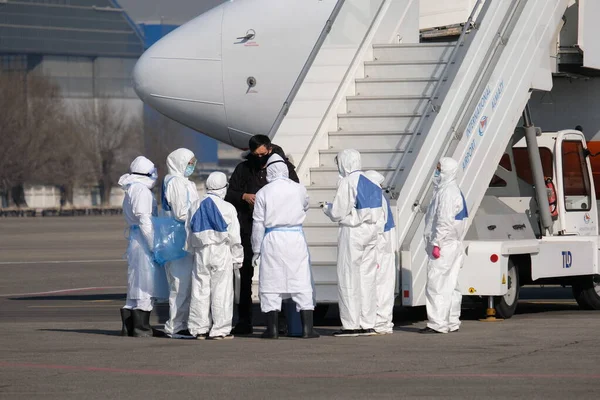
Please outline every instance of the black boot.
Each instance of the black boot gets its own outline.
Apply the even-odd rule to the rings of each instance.
[[[153,337],[153,332],[152,328],[149,323],[150,315],[151,311],[132,310],[133,324],[133,337]]]
[[[120,311],[121,316],[122,320],[122,329],[120,335],[123,336],[132,336],[133,334],[133,329],[132,310],[130,309],[121,308]]]
[[[301,317],[303,330],[302,334],[302,338],[317,338],[321,336],[313,329],[313,310],[300,310]]]
[[[287,316],[285,312],[282,312],[278,313],[278,333],[281,335],[287,335],[288,331]]]
[[[279,335],[278,321],[278,317],[279,311],[271,311],[266,313],[267,321],[267,326],[265,332],[261,336],[262,338],[269,339],[278,339]]]

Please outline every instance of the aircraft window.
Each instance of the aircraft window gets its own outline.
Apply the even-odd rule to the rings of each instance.
[[[513,148],[513,154],[516,171],[518,177],[529,184],[533,186],[533,176],[529,160],[527,148]],[[545,177],[553,177],[553,155],[549,148],[540,147],[539,150],[542,163],[543,172]]]
[[[583,152],[583,144],[579,141],[562,141],[562,163],[563,173],[565,209],[568,211],[589,211],[591,208],[590,193],[590,179],[587,168],[586,159]]]

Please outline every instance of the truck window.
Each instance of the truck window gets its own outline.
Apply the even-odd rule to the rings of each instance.
[[[516,171],[518,177],[531,185],[534,184],[527,148],[513,148],[513,154]],[[545,177],[553,177],[553,156],[551,150],[542,146],[539,150],[542,163],[543,172]]]
[[[600,199],[600,156],[592,157],[590,159],[592,171],[592,176],[595,188],[596,196],[597,199]],[[596,141],[591,141],[587,143],[588,150],[593,154],[600,153],[600,142]]]
[[[507,185],[506,181],[496,175],[494,175],[489,185],[489,187],[506,187]],[[509,171],[512,171],[512,166],[510,161],[510,157],[506,152],[502,157],[499,166]]]
[[[590,193],[590,179],[588,173],[586,161],[583,151],[583,144],[579,141],[562,141],[562,161],[564,188],[564,195],[565,209],[568,211],[589,211],[591,208]]]

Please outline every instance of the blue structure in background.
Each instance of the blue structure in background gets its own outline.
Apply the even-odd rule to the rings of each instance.
[[[195,153],[196,157],[200,163],[218,163],[218,142],[214,139],[199,133],[189,128],[185,127],[181,129],[185,137],[192,137],[196,145],[194,149],[190,149]],[[163,37],[177,28],[179,25],[165,24],[140,23],[139,25],[144,37],[144,44],[146,50]],[[144,116],[146,122],[155,118],[159,115],[156,111],[146,105],[144,108]]]

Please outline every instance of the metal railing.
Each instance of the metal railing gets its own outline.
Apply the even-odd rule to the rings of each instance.
[[[495,41],[489,46],[488,51],[476,75],[476,78],[470,88],[460,108],[461,112],[457,113],[450,131],[455,134],[447,137],[445,142],[438,152],[436,157],[436,161],[444,155],[448,154],[453,148],[453,143],[456,144],[462,139],[463,133],[459,128],[468,114],[472,113],[479,99],[475,94],[481,93],[486,86],[493,71],[494,60],[500,57],[502,51],[498,52],[499,47],[506,45],[508,38],[516,22],[516,16],[520,15],[522,8],[526,2],[525,0],[513,0],[513,4],[506,15],[495,37]],[[420,188],[413,206],[413,217],[410,222],[411,226],[407,231],[401,247],[404,251],[408,245],[406,238],[411,237],[418,227],[420,219],[415,216],[421,214],[421,218],[425,211],[422,206],[432,194],[432,182],[429,182]]]
[[[319,52],[337,17],[341,9],[344,4],[345,0],[339,0],[334,7],[327,21],[317,40],[288,96],[284,102],[281,109],[268,133],[268,137],[272,138],[279,128],[302,84]]]
[[[485,0],[477,0],[475,5],[465,24],[448,60],[441,73],[440,78],[435,85],[432,93],[429,97],[426,108],[431,108],[431,111],[436,113],[440,111],[441,105],[434,103],[441,89],[442,85],[447,79],[446,75],[450,66],[455,63],[459,48],[464,44],[467,32],[472,28],[477,28],[477,25],[473,21],[477,12]],[[411,153],[414,145],[421,129],[427,117],[427,113],[424,111],[416,126],[414,132],[407,145],[407,154]],[[402,168],[403,164],[402,159],[388,180],[386,191],[394,191],[394,184]]]

